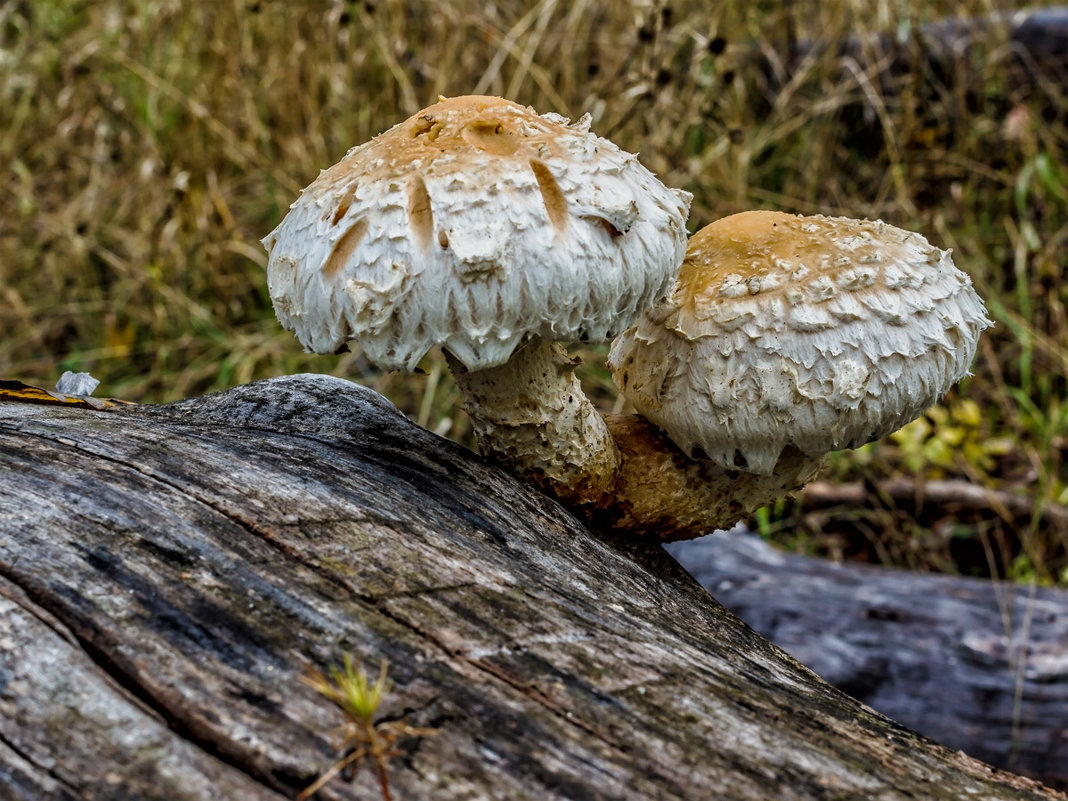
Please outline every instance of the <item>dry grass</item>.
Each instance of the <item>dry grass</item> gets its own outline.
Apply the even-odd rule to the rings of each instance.
[[[161,0],[0,0],[0,168],[9,188],[0,197],[0,375],[50,385],[63,369],[90,370],[103,381],[102,393],[143,401],[166,401],[277,374],[308,370],[343,374],[381,390],[424,425],[465,438],[451,382],[432,358],[423,377],[375,373],[354,353],[343,358],[305,355],[272,318],[259,243],[303,185],[357,144],[444,95],[487,92],[574,117],[592,111],[595,130],[633,151],[667,183],[695,193],[691,230],[731,212],[757,207],[885,219],[951,247],[989,301],[999,325],[986,339],[972,380],[947,400],[940,426],[835,461],[838,478],[920,471],[927,475],[956,475],[1033,497],[1036,510],[1068,502],[1064,457],[1068,410],[1068,335],[1062,279],[1068,252],[1068,178],[1065,77],[1017,70],[1002,27],[995,25],[943,73],[922,59],[922,25],[952,12],[983,16],[1003,9],[991,0],[910,4],[856,0],[801,0],[780,4],[577,0],[572,3],[453,0],[284,3],[248,0],[195,3]],[[949,529],[884,508],[808,522],[808,545],[830,535],[842,553],[885,552],[888,538],[926,567],[947,561],[972,569],[953,549],[968,540],[993,568],[1048,580],[1066,571],[1068,534],[1045,525],[988,517]],[[899,37],[912,60],[891,75],[878,33]],[[593,364],[585,377],[604,407],[618,405],[605,372]],[[974,416],[956,414],[965,396],[978,402]]]

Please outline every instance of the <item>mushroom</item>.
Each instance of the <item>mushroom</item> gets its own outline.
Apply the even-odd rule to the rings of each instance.
[[[589,115],[572,124],[556,114],[543,115],[501,98],[475,96],[443,99],[352,151],[308,186],[264,244],[268,251],[268,285],[278,318],[310,352],[330,353],[357,338],[367,359],[383,369],[414,369],[432,346],[443,346],[483,451],[524,477],[571,501],[605,494],[613,483],[620,459],[604,421],[578,387],[573,360],[557,342],[607,339],[635,322],[639,313],[669,292],[685,250],[689,194],[665,187],[630,154],[589,132]]]
[[[709,224],[691,238],[674,292],[615,340],[608,360],[616,383],[640,414],[664,431],[685,454],[708,465],[705,478],[733,493],[738,507],[756,508],[807,482],[829,451],[856,447],[890,433],[918,416],[968,372],[981,331],[991,324],[968,276],[953,265],[949,253],[932,246],[920,235],[878,222],[751,210]],[[768,477],[751,496],[749,483],[733,492],[729,486],[742,474]],[[737,521],[736,516],[718,521],[722,527]]]

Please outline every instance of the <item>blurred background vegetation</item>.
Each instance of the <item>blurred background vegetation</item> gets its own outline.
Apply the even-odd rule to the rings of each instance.
[[[798,549],[913,567],[1068,584],[1068,480],[1064,463],[1068,414],[1065,268],[1068,264],[1068,104],[1064,45],[1053,59],[1012,33],[1011,5],[990,0],[794,0],[787,2],[588,0],[382,0],[288,3],[265,0],[0,0],[0,237],[0,375],[51,387],[63,370],[90,371],[104,383],[97,394],[160,403],[278,374],[308,371],[336,373],[375,387],[421,424],[466,443],[470,435],[450,381],[437,356],[416,376],[375,373],[359,355],[307,356],[274,319],[266,289],[261,238],[272,229],[302,187],[356,145],[445,95],[491,93],[574,118],[591,111],[594,131],[633,151],[666,182],[695,194],[689,230],[750,207],[882,219],[954,249],[956,263],[972,275],[998,326],[984,336],[972,377],[922,419],[885,441],[833,458],[828,486],[860,489],[848,500],[784,502],[749,521],[765,534]],[[606,411],[623,409],[601,364],[604,348],[583,351],[588,391]],[[884,491],[893,480],[910,482],[907,494]],[[952,490],[981,487],[978,502]]]

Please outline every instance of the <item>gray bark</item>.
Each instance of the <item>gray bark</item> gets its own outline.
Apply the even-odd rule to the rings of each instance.
[[[1010,105],[1032,98],[1051,116],[1064,118],[1063,89],[1068,78],[1068,6],[1052,6],[970,17],[954,17],[913,26],[907,31],[852,37],[836,43],[800,39],[792,26],[783,26],[779,40],[752,53],[752,63],[743,67],[763,75],[769,102],[802,71],[833,49],[833,55],[846,69],[843,75],[865,74],[885,98],[897,97],[906,86],[921,104],[935,103],[942,114],[949,113],[971,93],[979,93],[974,102],[995,89],[1004,94],[1004,102]],[[863,117],[875,125],[874,109]],[[997,85],[991,87],[991,76],[996,75]]]
[[[310,664],[322,668],[352,651],[372,668],[387,657],[396,686],[382,712],[441,734],[402,742],[390,770],[396,797],[403,799],[599,799],[1052,798],[1036,783],[1000,772],[913,734],[831,687],[726,612],[656,545],[617,546],[591,535],[560,507],[460,448],[416,427],[370,391],[337,379],[298,375],[174,405],[101,411],[3,403],[0,414],[0,797],[15,799],[275,799],[292,797],[335,761],[330,731],[341,721],[334,707],[297,680]],[[352,783],[331,781],[322,798],[378,798],[378,789],[365,767]]]
[[[1068,591],[957,577],[919,574],[864,565],[835,565],[823,560],[778,552],[752,535],[715,535],[668,548],[716,598],[750,625],[840,689],[918,732],[998,766],[1038,778],[1053,786],[1068,789]]]

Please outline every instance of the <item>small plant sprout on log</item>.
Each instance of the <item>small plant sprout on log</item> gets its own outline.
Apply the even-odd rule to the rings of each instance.
[[[856,447],[891,433],[924,412],[968,372],[982,330],[991,324],[968,276],[954,266],[948,253],[930,245],[922,236],[879,222],[755,211],[720,219],[693,235],[673,293],[615,341],[608,360],[618,386],[642,416],[664,431],[681,451],[706,467],[707,495],[717,486],[741,506],[711,508],[703,524],[712,528],[730,526],[743,514],[807,483],[830,451]],[[742,493],[729,490],[740,479],[744,485]]]
[[[603,496],[613,484],[620,459],[605,423],[582,392],[573,371],[576,364],[556,342],[606,340],[635,322],[639,313],[669,292],[685,250],[689,194],[665,187],[630,154],[590,132],[588,116],[573,124],[556,114],[543,115],[501,98],[475,96],[444,99],[355,149],[308,186],[276,230],[266,237],[269,288],[279,320],[312,352],[334,352],[348,339],[358,339],[368,360],[385,369],[414,369],[432,346],[443,346],[484,453],[566,501]]]
[[[392,800],[388,775],[388,761],[396,755],[395,746],[399,738],[431,736],[439,732],[435,729],[409,727],[399,720],[374,724],[374,718],[382,702],[393,687],[387,675],[388,667],[386,660],[382,660],[378,677],[372,683],[362,666],[355,668],[350,654],[345,654],[343,671],[332,666],[329,676],[311,668],[307,675],[301,677],[301,681],[331,701],[341,710],[347,721],[340,727],[340,741],[336,747],[344,756],[313,783],[297,796],[297,801],[306,801],[337,775],[355,774],[362,760],[369,760],[378,780],[381,793],[384,801]]]

